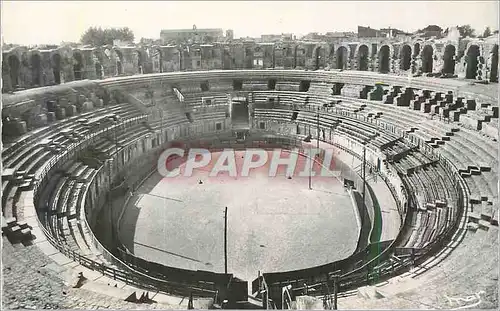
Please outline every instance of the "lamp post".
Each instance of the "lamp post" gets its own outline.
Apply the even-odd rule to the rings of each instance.
[[[366,143],[364,143],[363,146],[363,153],[362,172],[363,187],[362,190],[362,199],[363,203],[361,203],[365,206],[366,178]],[[363,226],[364,218],[364,211],[361,215],[362,226]],[[363,211],[365,210],[364,208]]]
[[[228,271],[227,273],[227,207],[225,207],[224,216],[225,223],[224,224],[224,262],[225,274],[227,275]]]

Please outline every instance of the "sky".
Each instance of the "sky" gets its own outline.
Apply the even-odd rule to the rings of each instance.
[[[199,28],[212,28],[233,29],[235,37],[259,37],[263,34],[293,33],[298,36],[313,32],[323,33],[331,31],[357,31],[358,25],[376,28],[396,28],[408,31],[414,31],[431,24],[436,24],[445,27],[469,24],[481,34],[488,25],[493,30],[498,29],[499,1],[408,1],[233,1],[161,1],[1,1],[1,28],[3,42],[28,45],[43,44],[59,44],[63,42],[78,42],[82,34],[89,26],[114,27],[128,27],[134,32],[137,43],[141,37],[159,39],[161,29],[190,29],[195,25]]]

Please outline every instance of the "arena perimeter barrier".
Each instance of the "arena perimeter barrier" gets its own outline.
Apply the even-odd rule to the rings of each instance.
[[[98,271],[107,276],[134,286],[156,292],[160,291],[169,294],[175,294],[185,296],[189,296],[192,292],[194,296],[215,297],[216,291],[203,288],[198,288],[182,283],[168,281],[151,277],[141,272],[133,270],[131,267],[122,262],[106,250],[96,238],[93,233],[90,235],[94,244],[102,254],[104,258],[113,264],[125,270],[118,270],[88,258],[70,249],[67,245],[59,243],[46,229],[37,212],[37,221],[41,229],[49,242],[62,253],[82,265],[94,271]],[[52,158],[47,162],[37,172],[36,180],[33,189],[35,202],[39,202],[40,194],[38,190],[44,187],[47,183],[53,171],[61,166],[78,152],[84,149],[102,137],[115,129],[115,128],[143,120],[143,116],[129,119],[89,134],[86,134],[82,140],[70,144],[64,152]],[[84,217],[84,222],[88,226],[86,217]]]
[[[439,248],[434,246],[442,246],[442,242],[449,232],[454,231],[453,229],[458,226],[459,221],[460,217],[458,217],[456,221],[456,225],[447,230],[447,232],[439,237],[435,242],[423,248],[420,253],[428,253],[424,250],[429,250],[429,255],[433,245],[436,249]],[[57,157],[55,159],[51,159],[48,163],[46,163],[41,171],[40,175],[47,177],[47,172],[54,166],[63,158],[70,156],[68,151]],[[424,256],[419,256],[418,260],[411,260],[411,262],[407,260],[400,261],[398,266],[398,264],[392,265],[392,271],[391,276],[395,271],[399,271],[411,265],[412,266],[418,261],[422,261]],[[340,284],[341,289],[347,285],[355,285],[357,282],[354,280],[350,282],[345,278],[355,274],[355,272],[364,268],[362,267],[346,274],[342,276],[342,278]],[[85,142],[89,145],[89,140],[85,139],[83,142],[71,144],[69,150],[74,149],[73,152],[76,152],[76,146],[79,150],[83,149],[82,143]],[[373,273],[370,274],[370,264],[376,260],[374,259],[365,265],[367,268],[366,275],[366,279],[368,282],[372,279],[374,279]],[[456,178],[458,177],[457,187],[464,189],[463,185],[467,186],[456,172]],[[99,134],[100,134],[107,130],[102,130],[98,132],[88,135],[89,139],[94,138]],[[445,167],[450,166],[454,168],[457,173],[456,168],[453,164],[448,161],[445,161],[446,164]],[[43,179],[42,182],[35,183],[35,194],[38,188],[44,181]],[[379,277],[384,276],[379,269],[376,274]],[[102,264],[94,262],[95,263],[89,266],[95,267]],[[70,258],[75,258],[76,254],[70,254]],[[49,240],[57,244],[58,243],[51,238]],[[381,255],[376,262],[380,262]],[[65,249],[62,244],[59,248]],[[389,247],[382,255],[389,249],[392,247]],[[466,196],[468,191],[465,191]],[[342,282],[343,278],[345,282]],[[468,200],[463,200],[466,202]],[[109,128],[113,128],[113,126]],[[47,233],[44,229],[45,233]],[[393,245],[396,243],[392,243]]]
[[[332,263],[330,271],[324,271],[325,266],[318,267],[297,271],[278,273],[265,273],[260,277],[252,282],[253,293],[265,283],[268,291],[266,295],[276,304],[280,305],[282,287],[291,284],[294,288],[294,292],[307,292],[312,288],[315,295],[331,295],[333,286],[332,279],[334,271],[340,275],[336,285],[340,292],[345,292],[362,286],[380,282],[402,273],[409,271],[442,250],[443,246],[464,236],[463,228],[466,222],[466,215],[468,208],[468,199],[470,191],[465,181],[461,178],[455,165],[445,158],[440,156],[440,162],[446,170],[455,180],[455,186],[459,195],[457,206],[458,212],[453,224],[449,227],[431,243],[420,249],[412,256],[404,257],[397,261],[393,261],[385,267],[376,267],[393,256],[395,247],[400,243],[404,236],[404,230],[412,219],[405,214],[404,222],[396,239],[377,256],[361,266],[343,274],[337,269],[347,263],[346,261],[355,262],[359,257],[363,258],[360,254],[366,256],[367,250],[358,253],[343,261]],[[311,279],[314,275],[319,280],[309,285],[305,284],[304,280]],[[353,152],[342,146],[333,144],[348,152]],[[380,176],[388,183],[388,179],[384,175]],[[390,186],[391,192],[395,193],[394,188]],[[400,206],[401,202],[395,197],[396,201]],[[317,273],[323,270],[321,274]]]

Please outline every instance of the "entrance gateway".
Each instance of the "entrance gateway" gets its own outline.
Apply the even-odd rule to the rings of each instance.
[[[250,129],[249,118],[249,110],[248,97],[244,94],[235,94],[237,95],[228,94],[228,102],[229,102],[232,127],[236,131],[238,139],[244,139],[244,132]]]

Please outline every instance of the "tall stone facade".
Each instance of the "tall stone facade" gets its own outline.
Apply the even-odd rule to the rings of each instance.
[[[129,46],[125,47],[109,46],[76,48],[64,47],[48,50],[40,50],[17,47],[2,52],[3,56],[2,63],[3,92],[64,83],[70,81],[88,79],[100,79],[117,76],[180,71],[189,71],[223,69],[283,69],[326,70],[336,69],[370,71],[400,75],[421,74],[427,75],[446,74],[447,76],[494,82],[498,82],[498,41],[494,42],[476,39],[416,41],[372,40],[367,39],[362,42],[302,42],[296,41],[272,43],[258,43],[252,42],[157,46]]]

